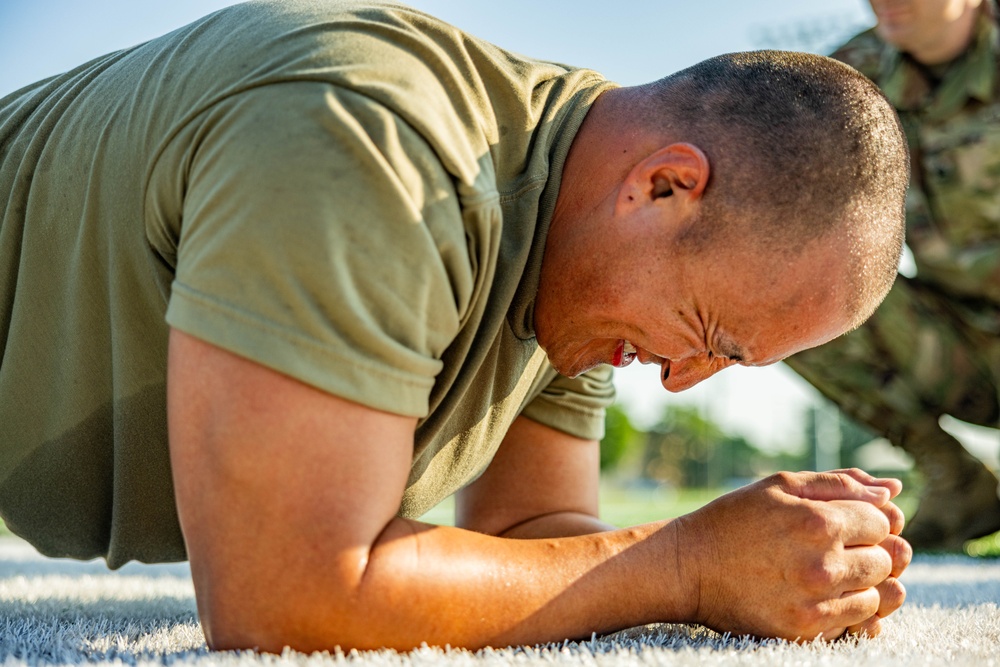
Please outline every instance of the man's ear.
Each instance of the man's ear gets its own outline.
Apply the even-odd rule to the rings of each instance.
[[[687,203],[694,203],[701,199],[707,186],[710,172],[710,165],[707,157],[701,149],[691,143],[674,143],[659,149],[642,160],[631,170],[621,186],[616,203],[616,208],[625,209],[645,205],[656,200],[671,197],[677,197]]]

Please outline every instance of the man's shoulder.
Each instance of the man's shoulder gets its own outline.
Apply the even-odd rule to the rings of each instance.
[[[874,28],[859,33],[832,52],[831,57],[850,65],[872,79],[876,78],[881,62],[888,47],[876,34]]]

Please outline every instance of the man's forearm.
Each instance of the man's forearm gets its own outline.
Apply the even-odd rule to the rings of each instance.
[[[472,647],[540,642],[604,632],[685,615],[680,575],[675,569],[675,533],[668,523],[589,536],[532,540],[514,540],[484,536],[456,529],[399,521],[389,528],[373,549],[361,594],[382,614],[392,614],[395,622],[384,623],[380,631],[394,630],[371,644],[413,647],[421,642]],[[412,606],[381,609],[385,596],[401,590],[414,597]],[[634,584],[636,574],[642,572],[652,581],[668,581],[673,584],[639,590]]]
[[[230,540],[212,542],[191,564],[203,623],[211,647],[318,650],[335,647],[409,649],[423,643],[473,648],[560,640],[654,622],[701,622],[719,631],[791,639],[833,638],[850,629],[878,634],[880,620],[897,609],[906,595],[897,579],[909,561],[909,549],[897,535],[903,522],[886,486],[867,487],[843,473],[781,473],[734,492],[681,519],[582,536],[540,539],[512,539],[393,518],[370,540],[345,541],[340,528],[347,516],[316,522],[291,515],[261,541],[261,554],[249,553],[242,544],[251,534],[245,527]]]
[[[301,650],[323,650],[338,645],[344,648],[413,648],[423,643],[477,648],[489,645],[529,644],[606,632],[652,622],[687,618],[681,573],[677,572],[675,532],[668,522],[586,536],[537,540],[514,540],[398,519],[392,521],[370,550],[351,587],[300,560],[284,579],[301,577],[283,596],[252,612],[244,603],[227,608],[208,623],[214,648],[255,646],[279,652],[285,644]],[[313,544],[310,556],[322,562],[322,544]],[[634,586],[638,576],[644,585]]]

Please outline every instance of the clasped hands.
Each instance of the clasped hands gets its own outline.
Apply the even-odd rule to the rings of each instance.
[[[784,638],[789,640],[834,639],[849,634],[875,636],[881,632],[881,620],[903,605],[905,590],[898,578],[913,557],[909,544],[899,536],[904,524],[903,514],[892,501],[902,488],[895,479],[877,479],[858,469],[818,473],[780,473],[726,495],[695,512],[677,520],[678,565],[685,580],[696,582],[689,597],[690,617],[715,630],[741,635]]]

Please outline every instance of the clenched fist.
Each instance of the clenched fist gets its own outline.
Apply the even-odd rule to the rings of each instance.
[[[847,632],[874,636],[880,632],[880,620],[900,607],[906,594],[897,578],[909,563],[913,551],[900,536],[904,515],[891,501],[902,488],[897,480],[876,479],[857,469],[818,473],[780,473],[726,495],[678,521],[678,562],[684,580],[697,582],[688,599],[690,618],[722,632],[800,640],[837,638]]]

